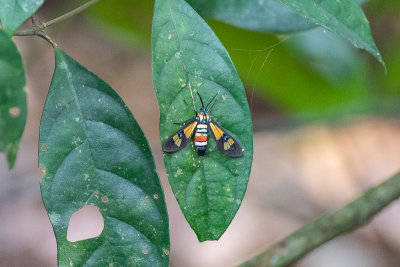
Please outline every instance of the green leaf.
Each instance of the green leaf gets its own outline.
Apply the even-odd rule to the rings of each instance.
[[[41,183],[42,197],[56,236],[58,248],[58,264],[62,266],[169,266],[169,243],[168,218],[163,194],[149,147],[141,129],[124,103],[111,87],[60,50],[56,48],[55,53],[56,60],[55,70],[43,112],[40,129],[39,152],[39,165],[45,173]],[[104,229],[101,235],[96,238],[75,242],[67,241],[68,222],[72,214],[86,205],[96,205],[104,217]]]
[[[297,0],[279,0],[283,3],[291,7],[294,11],[308,19],[312,22],[322,26],[328,30],[350,41],[355,46],[369,52],[385,67],[384,62],[378,50],[372,37],[368,21],[363,11],[356,1],[352,0],[342,0],[338,1],[330,0],[304,0],[300,2]]]
[[[0,20],[2,24],[4,31],[10,36],[12,36],[22,23],[27,19],[43,4],[44,0],[0,0]]]
[[[278,0],[265,0],[261,1],[255,0],[187,0],[197,12],[205,18],[210,18],[224,22],[241,28],[258,31],[265,32],[286,33],[306,30],[315,27],[316,25],[294,12],[288,7]]]
[[[285,43],[291,48],[292,52],[299,62],[306,65],[315,72],[319,72],[324,78],[334,84],[340,84],[349,79],[354,78],[357,74],[365,75],[365,68],[362,68],[361,64],[359,63],[361,55],[356,48],[355,48],[342,38],[319,27],[315,29],[294,35]]]
[[[19,143],[21,137],[25,126],[27,109],[26,105],[25,78],[22,60],[16,46],[4,31],[0,30],[0,152],[5,152],[11,169],[12,168],[16,159]]]
[[[170,184],[182,211],[200,241],[209,240],[217,240],[224,232],[237,212],[245,193],[250,172],[253,151],[252,142],[252,126],[250,113],[242,83],[227,52],[213,32],[198,14],[184,0],[156,0],[152,34],[152,50],[153,82],[160,109],[160,136],[162,143],[176,131],[181,128],[173,123],[180,122],[193,117],[193,108],[185,103],[192,103],[190,88],[200,93],[205,102],[209,102],[214,95],[219,92],[216,103],[211,113],[212,118],[220,124],[228,133],[232,134],[244,150],[242,158],[229,158],[216,149],[215,141],[209,136],[208,148],[205,157],[198,156],[192,141],[186,148],[174,153],[164,153],[164,160]],[[195,94],[196,107],[201,106],[198,98]]]
[[[213,20],[211,26],[222,42],[231,45],[227,47],[240,75],[245,81],[245,86],[249,95],[265,99],[280,111],[291,114],[313,113],[321,115],[327,112],[331,112],[337,109],[342,109],[344,105],[349,105],[368,95],[368,90],[365,90],[365,69],[360,58],[355,58],[353,62],[349,62],[357,72],[352,71],[350,76],[339,79],[334,83],[326,79],[321,71],[315,71],[321,63],[314,55],[301,56],[298,51],[301,47],[295,35],[287,40],[278,38],[274,36],[236,28]],[[322,43],[328,42],[337,43],[336,39],[345,41],[336,35],[328,33],[322,34],[314,33],[313,42]],[[325,57],[342,57],[343,52],[337,46]],[[350,46],[354,53],[359,55],[356,49]],[[329,40],[323,41],[326,37]],[[294,46],[297,50],[293,51]]]
[[[316,25],[293,11],[289,7],[277,0],[185,0],[204,18],[218,20],[245,29],[264,32],[285,33],[303,31],[309,29],[314,28]],[[131,0],[120,0],[116,6],[113,1],[102,1],[89,9],[90,16],[95,20],[94,25],[107,34],[112,34],[114,39],[120,39],[129,46],[133,44],[139,44],[141,48],[146,48],[150,40],[151,21],[153,12],[153,1]],[[361,4],[367,0],[353,0]]]

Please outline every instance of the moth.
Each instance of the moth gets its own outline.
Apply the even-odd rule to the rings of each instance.
[[[194,140],[195,148],[199,156],[204,156],[207,150],[208,136],[208,132],[210,131],[216,142],[217,148],[226,155],[232,157],[241,157],[243,154],[243,150],[236,140],[229,134],[210,117],[209,112],[214,105],[216,101],[215,99],[218,93],[213,97],[209,103],[205,106],[199,93],[197,92],[202,105],[199,112],[197,112],[194,106],[195,116],[183,123],[185,125],[180,130],[176,132],[163,144],[163,152],[175,152],[180,150],[187,146],[194,131],[195,133]],[[208,108],[212,102],[213,103],[209,110]]]

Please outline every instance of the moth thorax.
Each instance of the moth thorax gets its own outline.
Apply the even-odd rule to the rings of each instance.
[[[198,112],[198,116],[197,114],[199,121],[203,121],[204,117],[203,114],[199,113]]]

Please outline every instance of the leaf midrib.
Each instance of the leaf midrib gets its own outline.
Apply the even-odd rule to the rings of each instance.
[[[75,88],[74,84],[71,78],[72,74],[69,69],[65,61],[65,57],[63,56],[63,60],[61,63],[66,72],[71,74],[71,76],[66,75],[68,84],[73,94],[74,100],[76,102],[80,116],[81,121],[84,126],[85,130],[85,138],[83,142],[78,146],[71,150],[57,169],[56,174],[52,177],[55,177],[60,167],[68,156],[70,154],[81,146],[86,142],[88,143],[88,148],[90,152],[90,158],[92,167],[96,170],[96,176],[98,170],[110,172],[108,170],[104,170],[97,167],[94,159],[93,152],[90,145],[90,141],[87,135],[88,129],[86,121],[91,121],[97,123],[101,123],[111,127],[117,130],[121,133],[125,135],[131,140],[130,136],[124,132],[118,129],[113,126],[100,121],[85,119],[80,104]],[[115,173],[111,172],[113,174],[131,183],[133,186],[138,187],[137,185],[133,183],[129,180]],[[155,205],[161,217],[162,217],[162,213],[159,209],[161,208],[157,205]],[[86,203],[88,203],[90,196],[94,194],[94,190],[91,195],[88,196]],[[140,232],[137,228],[130,224],[128,224],[136,230]],[[144,193],[148,195],[147,191],[143,191]],[[142,152],[139,147],[138,151]],[[142,233],[147,239],[149,238]],[[151,242],[150,243],[157,245],[155,243]]]
[[[174,27],[176,34],[178,37],[179,51],[182,51],[182,39],[177,28],[176,23],[174,19],[173,13],[176,13],[172,9],[170,2],[170,0],[166,0],[167,2],[171,18],[172,23]],[[203,76],[204,75],[200,75],[200,77],[217,85],[221,87],[226,91],[242,110],[244,110],[243,106],[239,104],[238,100],[234,97],[228,88],[215,81]],[[230,66],[218,51],[213,47],[206,43],[200,42],[196,40],[190,39],[183,39],[187,41],[192,41],[196,43],[204,45],[214,50],[217,55],[220,56],[221,60],[227,65],[228,69],[232,69],[232,66]],[[187,86],[186,84],[186,86],[182,88],[177,92],[176,96],[180,95]],[[188,81],[189,79],[189,74],[194,75],[189,72],[191,71],[187,71],[186,74]],[[169,58],[173,58],[177,51],[175,51],[175,53]],[[187,16],[187,15],[181,12],[180,12],[182,15]],[[171,108],[172,104],[173,103],[169,104],[169,108]],[[166,69],[165,68],[166,63],[163,68],[161,69]],[[163,24],[164,25],[168,24],[167,23],[167,22]]]

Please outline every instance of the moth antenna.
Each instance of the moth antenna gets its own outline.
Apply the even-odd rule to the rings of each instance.
[[[207,111],[210,111],[216,102],[217,100],[214,99],[217,99],[216,98],[219,94],[221,90],[221,88],[216,94],[210,101],[207,105],[206,107]],[[214,101],[215,101],[210,108],[210,110],[209,108],[208,110],[208,106]]]
[[[202,99],[199,93],[197,92],[199,91],[196,91],[199,97],[202,104],[203,109],[204,108],[204,104]]]

